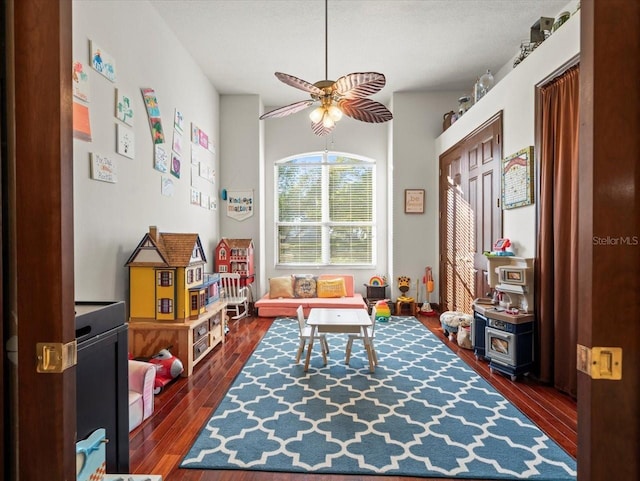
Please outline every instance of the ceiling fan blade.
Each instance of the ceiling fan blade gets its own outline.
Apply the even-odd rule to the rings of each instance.
[[[333,131],[335,127],[335,123],[333,126],[329,127],[325,127],[322,122],[321,120],[320,122],[314,123],[312,121],[312,130],[316,135],[321,136],[327,135]]]
[[[259,117],[260,121],[267,118],[279,118],[298,112],[307,108],[312,105],[316,101],[312,100],[304,100],[276,109],[266,113]]]
[[[275,75],[279,80],[288,85],[294,87],[309,93],[320,96],[324,94],[322,90],[314,85],[304,80],[298,78],[294,76],[279,72],[276,72]]]
[[[338,104],[343,113],[348,116],[360,121],[372,123],[381,123],[391,120],[393,117],[392,113],[382,104],[370,99],[358,98],[356,99],[342,99]]]
[[[335,83],[335,90],[345,99],[351,99],[362,98],[376,93],[382,89],[386,83],[386,79],[383,74],[375,72],[359,72],[349,74],[339,78]]]

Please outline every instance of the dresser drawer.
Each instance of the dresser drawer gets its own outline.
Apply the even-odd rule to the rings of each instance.
[[[209,322],[209,329],[213,331],[216,327],[220,325],[222,321],[222,317],[221,312],[218,312],[210,317]]]
[[[219,323],[210,329],[211,345],[215,345],[214,346],[223,340],[223,330],[222,323]]]
[[[207,337],[207,335],[209,331],[209,321],[205,321],[193,328],[193,340],[194,344],[204,337]]]
[[[206,352],[210,345],[210,341],[209,336],[206,336],[198,341],[198,342],[194,344],[193,349],[193,360],[195,361],[200,357]]]

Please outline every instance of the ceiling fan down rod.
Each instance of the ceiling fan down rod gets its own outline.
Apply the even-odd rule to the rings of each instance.
[[[325,80],[328,80],[328,0],[325,0]]]

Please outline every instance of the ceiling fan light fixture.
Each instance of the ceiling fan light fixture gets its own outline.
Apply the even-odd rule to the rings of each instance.
[[[378,92],[385,86],[386,80],[383,74],[376,72],[356,72],[340,77],[336,81],[328,80],[328,0],[325,1],[325,79],[312,83],[281,72],[275,72],[276,77],[283,83],[308,93],[312,99],[296,102],[276,109],[261,115],[260,119],[283,117],[300,111],[309,107],[318,102],[321,104],[309,114],[312,130],[316,135],[321,136],[331,133],[337,121],[342,118],[343,114],[362,122],[375,123],[387,122],[393,118],[392,114],[383,104],[366,98]]]
[[[310,120],[314,123],[317,123],[321,121],[325,113],[325,110],[323,106],[320,106],[310,112],[309,116]]]
[[[322,120],[322,123],[325,128],[330,129],[334,127],[335,126],[335,122],[330,115],[328,111],[325,111],[325,113]]]
[[[343,113],[341,109],[337,106],[335,105],[331,105],[328,109],[327,111],[330,118],[336,122],[342,119]]]

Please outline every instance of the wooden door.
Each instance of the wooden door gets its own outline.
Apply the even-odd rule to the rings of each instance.
[[[580,105],[578,204],[578,343],[589,348],[601,346],[622,348],[621,380],[595,379],[583,372],[578,371],[578,477],[579,481],[622,480],[640,479],[640,423],[637,416],[640,403],[640,294],[640,217],[638,152],[640,148],[640,95],[638,91],[640,72],[640,2],[624,0],[597,1],[583,0],[581,10]]]
[[[470,254],[473,258],[474,298],[486,296],[489,289],[487,278],[487,260],[483,253],[492,250],[492,245],[502,234],[502,226],[500,171],[502,154],[501,137],[501,120],[496,119],[467,141],[466,155],[467,175],[462,180],[463,190],[468,192],[468,200],[473,217],[472,244]]]
[[[501,236],[502,231],[500,201],[500,173],[502,117],[501,112],[440,157],[440,309],[471,312],[471,305],[474,298],[486,295],[488,288],[486,273],[486,259],[483,252],[491,249],[493,241]]]
[[[18,357],[17,367],[13,365],[18,381],[11,398],[10,413],[2,412],[12,426],[9,440],[11,456],[3,466],[6,479],[51,480],[75,479],[76,382],[74,366],[58,374],[38,374],[36,346],[37,342],[68,343],[75,340],[73,238],[73,179],[71,94],[72,36],[71,0],[10,0],[2,3],[7,17],[7,106],[4,120],[7,124],[8,154],[6,161],[10,179],[2,178],[3,194],[8,194],[8,207],[4,209],[12,223],[3,234],[3,242],[10,244],[2,251],[10,253],[10,267],[3,269],[3,282],[11,289],[5,301],[12,304],[3,310],[3,324],[17,321]]]

